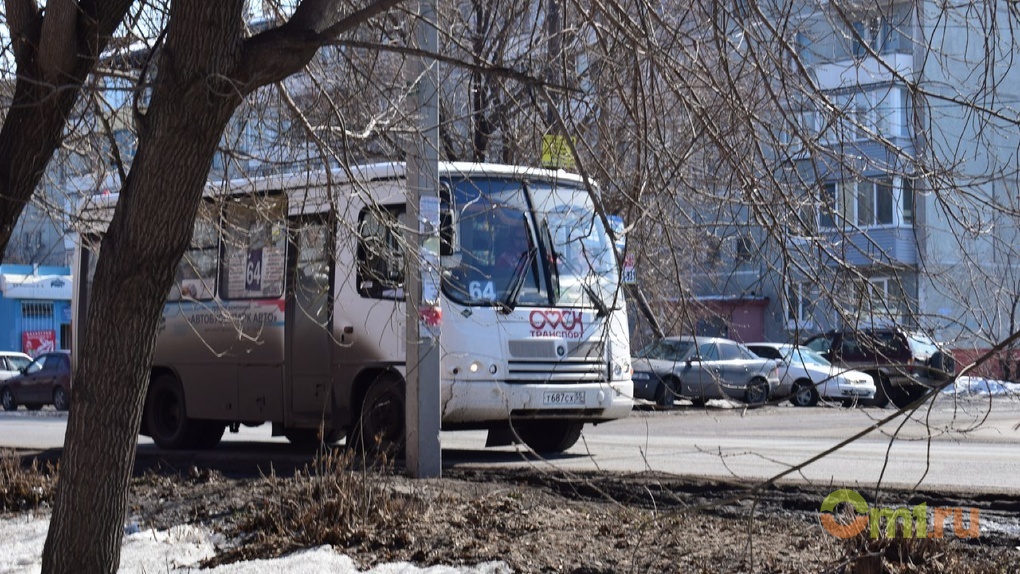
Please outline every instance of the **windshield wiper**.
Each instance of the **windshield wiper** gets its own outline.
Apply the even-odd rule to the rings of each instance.
[[[515,267],[513,275],[511,276],[509,289],[503,301],[501,301],[501,310],[504,314],[508,314],[516,308],[525,282],[527,272],[533,262],[537,249],[531,246],[527,251],[522,253]]]
[[[603,317],[607,316],[609,312],[609,308],[599,295],[597,291],[591,284],[587,282],[588,278],[594,275],[594,271],[589,267],[589,271],[582,278],[578,273],[577,266],[573,264],[568,260],[564,260],[569,272],[580,279],[579,284],[597,309],[597,317]],[[558,262],[555,252],[553,252],[553,258],[554,262]],[[557,278],[558,276],[558,266],[557,268]]]
[[[552,235],[547,218],[542,219],[540,242],[545,251],[543,256],[545,261],[544,270],[549,280],[549,298],[550,304],[557,304],[561,295],[560,280],[560,276],[558,264],[558,255],[555,249]]]

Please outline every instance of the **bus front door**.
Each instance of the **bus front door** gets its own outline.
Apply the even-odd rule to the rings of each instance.
[[[296,219],[291,221],[293,232],[292,255],[286,302],[286,357],[288,414],[284,417],[287,424],[306,428],[330,420],[330,407],[331,367],[333,343],[330,331],[330,299],[333,264],[329,227],[321,220]]]

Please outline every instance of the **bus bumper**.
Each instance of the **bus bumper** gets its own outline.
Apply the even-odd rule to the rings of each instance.
[[[633,396],[633,381],[627,380],[608,383],[563,384],[509,384],[496,381],[444,381],[442,389],[442,424],[462,424],[492,422],[504,422],[511,418],[556,418],[594,422],[602,422],[628,416],[634,405]]]

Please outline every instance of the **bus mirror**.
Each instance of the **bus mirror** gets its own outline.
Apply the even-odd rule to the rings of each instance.
[[[616,251],[622,254],[625,250],[626,245],[625,234],[625,225],[622,216],[618,215],[607,215],[607,220],[609,224],[610,228],[611,237],[615,244]]]
[[[457,245],[457,233],[456,235],[457,223],[456,210],[450,185],[446,183],[441,183],[439,188],[440,204],[440,256],[449,256],[455,253]]]

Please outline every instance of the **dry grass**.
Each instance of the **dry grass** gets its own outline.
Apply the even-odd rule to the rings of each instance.
[[[36,509],[52,501],[57,479],[57,467],[49,462],[42,466],[35,459],[25,468],[21,459],[13,450],[0,450],[0,512],[10,512]]]
[[[399,548],[408,544],[405,525],[424,511],[421,498],[399,492],[385,481],[390,470],[387,466],[367,468],[359,462],[353,451],[346,449],[320,451],[311,465],[291,478],[280,478],[273,474],[266,477],[268,488],[265,495],[245,509],[245,514],[238,522],[238,531],[251,534],[237,546],[211,559],[204,567],[256,557],[262,558],[282,555],[297,549],[326,545]]]
[[[986,555],[967,552],[965,542],[949,537],[945,538],[890,536],[882,529],[877,538],[871,538],[870,529],[865,529],[862,533],[845,541],[846,554],[847,558],[842,568],[835,570],[842,574],[1002,574],[1015,571],[1015,559],[1005,551],[990,552]]]

